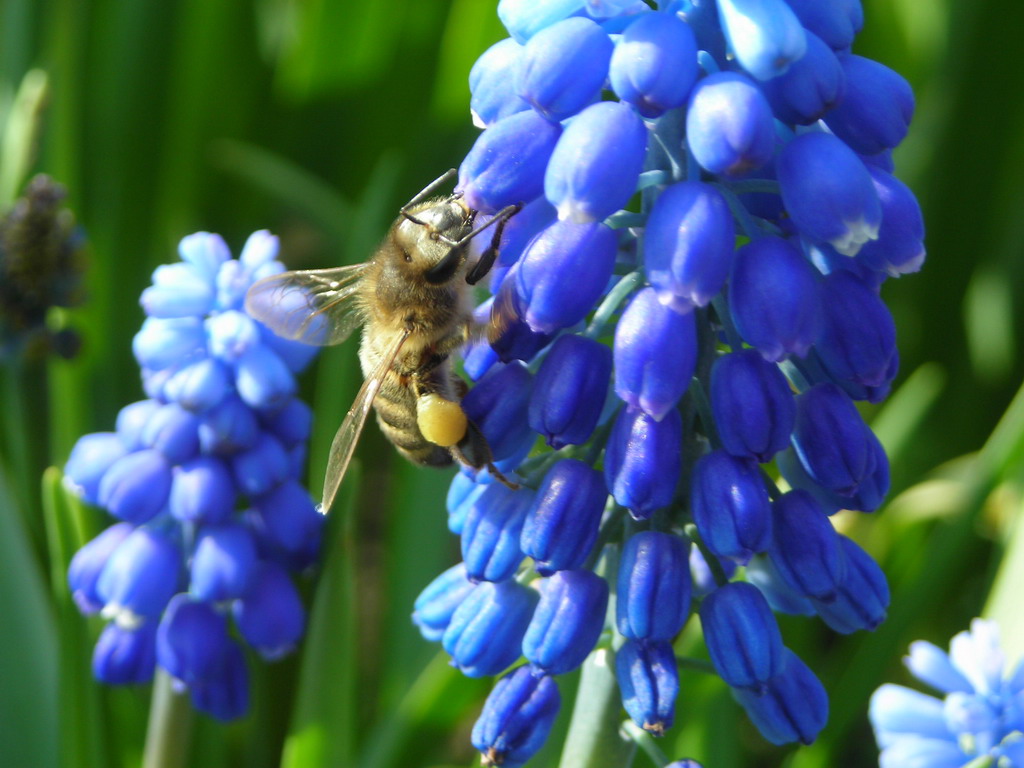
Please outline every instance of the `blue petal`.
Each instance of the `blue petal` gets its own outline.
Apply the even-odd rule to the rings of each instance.
[[[643,13],[625,29],[613,52],[609,68],[611,86],[622,100],[632,104],[644,118],[656,118],[668,110],[683,106],[698,75],[696,39],[689,26],[674,15],[666,13]]]
[[[551,677],[535,677],[525,665],[500,680],[489,695],[482,712],[472,730],[472,743],[491,764],[512,768],[523,764],[535,754],[543,744],[553,724],[560,705],[560,698],[557,685]]]
[[[553,675],[566,673],[580,666],[593,648],[603,628],[609,593],[607,582],[592,572],[581,570],[564,570],[542,580],[539,589],[541,596],[522,642],[523,654],[538,671]]]
[[[800,59],[806,51],[806,38],[804,30],[795,14],[783,0],[717,0],[723,31],[730,47],[742,67],[759,80],[766,80],[784,74],[792,63]]]

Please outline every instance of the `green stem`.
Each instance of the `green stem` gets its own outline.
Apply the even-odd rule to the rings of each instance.
[[[620,733],[621,707],[611,651],[599,648],[591,654],[583,665],[574,708],[560,762],[560,768],[630,768],[636,752],[636,742],[624,739]]]
[[[638,726],[631,720],[625,720],[622,725],[623,734],[637,744],[651,760],[654,764],[660,768],[669,764],[669,759],[666,754],[662,751],[651,734]]]
[[[177,693],[173,690],[171,676],[158,668],[153,687],[143,762],[143,768],[181,768],[187,764],[192,722],[192,713],[187,696]]]
[[[643,281],[643,274],[638,270],[623,277],[609,292],[597,309],[584,335],[592,339],[597,339],[605,332],[611,318],[625,300]]]

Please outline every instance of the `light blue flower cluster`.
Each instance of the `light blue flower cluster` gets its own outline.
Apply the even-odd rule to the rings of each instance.
[[[876,510],[889,488],[888,458],[853,402],[885,398],[898,367],[893,320],[879,293],[885,279],[918,270],[924,259],[922,218],[914,195],[892,175],[891,150],[904,138],[913,110],[911,88],[898,74],[849,50],[863,22],[860,0],[676,0],[654,4],[629,0],[500,0],[497,11],[510,36],[481,55],[470,75],[473,120],[483,130],[459,169],[459,191],[482,215],[523,203],[506,227],[490,288],[495,296],[478,312],[491,337],[468,352],[465,370],[476,382],[464,405],[492,444],[498,467],[522,480],[518,492],[492,482],[487,473],[457,476],[448,498],[449,528],[461,537],[464,561],[426,588],[413,616],[426,637],[440,641],[466,675],[499,675],[522,655],[528,663],[503,678],[484,708],[473,742],[491,763],[520,764],[539,746],[558,708],[554,676],[578,667],[597,641],[614,649],[624,708],[637,725],[657,734],[672,725],[678,678],[672,642],[695,610],[699,614],[712,662],[762,733],[772,742],[812,741],[827,720],[827,695],[812,671],[784,645],[773,612],[817,615],[840,633],[873,628],[885,617],[889,588],[873,558],[834,528],[828,516],[840,509]],[[792,491],[781,492],[760,465],[775,461]],[[554,450],[531,453],[538,435]]]
[[[122,408],[114,430],[80,437],[65,467],[65,484],[88,502],[102,507],[119,520],[77,552],[67,573],[70,587],[80,611],[110,619],[94,650],[93,671],[98,680],[114,685],[150,681],[157,664],[167,671],[180,689],[187,689],[196,708],[224,720],[241,716],[248,708],[248,675],[241,647],[230,635],[229,619],[242,639],[265,659],[275,659],[293,650],[304,629],[305,613],[291,575],[316,561],[323,521],[301,481],[311,423],[311,410],[295,396],[295,375],[310,362],[317,348],[280,339],[245,313],[242,302],[249,286],[259,278],[282,271],[276,237],[264,231],[252,234],[236,261],[218,235],[196,232],[180,241],[180,262],[158,267],[140,301],[148,316],[133,342],[148,398]]]
[[[993,768],[1019,768],[1024,765],[1024,658],[1010,668],[1000,647],[997,623],[975,618],[969,631],[959,633],[951,640],[948,654],[927,641],[914,641],[904,662],[915,677],[944,696],[940,699],[900,685],[884,684],[872,695],[870,717],[881,752],[880,768],[904,768],[911,765],[932,768],[958,768],[987,758]]]

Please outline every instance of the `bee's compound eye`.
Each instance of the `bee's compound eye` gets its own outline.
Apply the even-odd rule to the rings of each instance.
[[[458,403],[447,400],[437,394],[432,393],[421,396],[417,401],[417,423],[421,433],[427,441],[443,447],[449,447],[455,445],[466,435],[468,420],[462,408]]]

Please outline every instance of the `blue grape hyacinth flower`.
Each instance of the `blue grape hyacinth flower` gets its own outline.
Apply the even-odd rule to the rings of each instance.
[[[874,629],[884,619],[889,597],[885,576],[867,551],[837,532],[831,516],[841,509],[870,511],[882,504],[889,485],[888,459],[855,403],[885,399],[899,370],[895,330],[883,296],[886,281],[922,267],[924,229],[916,199],[893,174],[890,150],[905,136],[915,105],[905,81],[890,70],[850,51],[864,22],[860,2],[796,0],[499,0],[498,15],[510,35],[481,56],[470,77],[472,115],[482,131],[460,167],[458,189],[483,220],[510,203],[523,206],[502,235],[491,292],[476,314],[489,322],[488,344],[473,344],[465,370],[475,382],[465,406],[491,443],[499,469],[521,486],[511,491],[486,471],[458,473],[447,499],[448,527],[461,538],[464,563],[430,583],[416,604],[414,620],[428,640],[445,639],[456,665],[478,674],[477,656],[509,668],[486,704],[472,739],[487,764],[521,765],[539,748],[558,704],[553,678],[574,668],[595,648],[617,673],[624,718],[658,736],[673,724],[679,692],[672,642],[698,614],[717,673],[765,737],[774,743],[813,741],[827,720],[828,696],[814,673],[784,644],[775,613],[816,616],[838,633]],[[516,600],[493,599],[501,584]],[[601,617],[606,589],[610,615]]]
[[[992,766],[1024,766],[1024,659],[1010,667],[1000,646],[998,625],[992,621],[974,619],[969,630],[959,633],[951,640],[948,653],[926,641],[913,642],[904,663],[915,677],[940,694],[941,698],[899,685],[885,684],[873,693],[869,714],[879,748],[881,768],[894,768],[913,765],[931,768],[959,768],[977,759],[990,758]]]
[[[149,682],[158,666],[170,674],[177,689],[189,691],[194,707],[224,721],[242,716],[248,710],[248,674],[239,639],[268,661],[291,653],[303,635],[306,614],[292,576],[311,565],[318,555],[322,521],[300,480],[312,421],[309,407],[295,398],[295,377],[312,359],[317,349],[279,338],[245,313],[242,302],[249,286],[259,278],[282,271],[276,237],[263,231],[252,234],[237,261],[217,234],[197,233],[180,241],[180,262],[158,267],[140,300],[147,317],[133,344],[148,398],[122,408],[114,432],[85,434],[74,447],[64,469],[66,487],[119,520],[78,550],[69,567],[68,583],[82,614],[98,614],[110,621],[95,648],[92,667],[98,680],[112,685]]]

